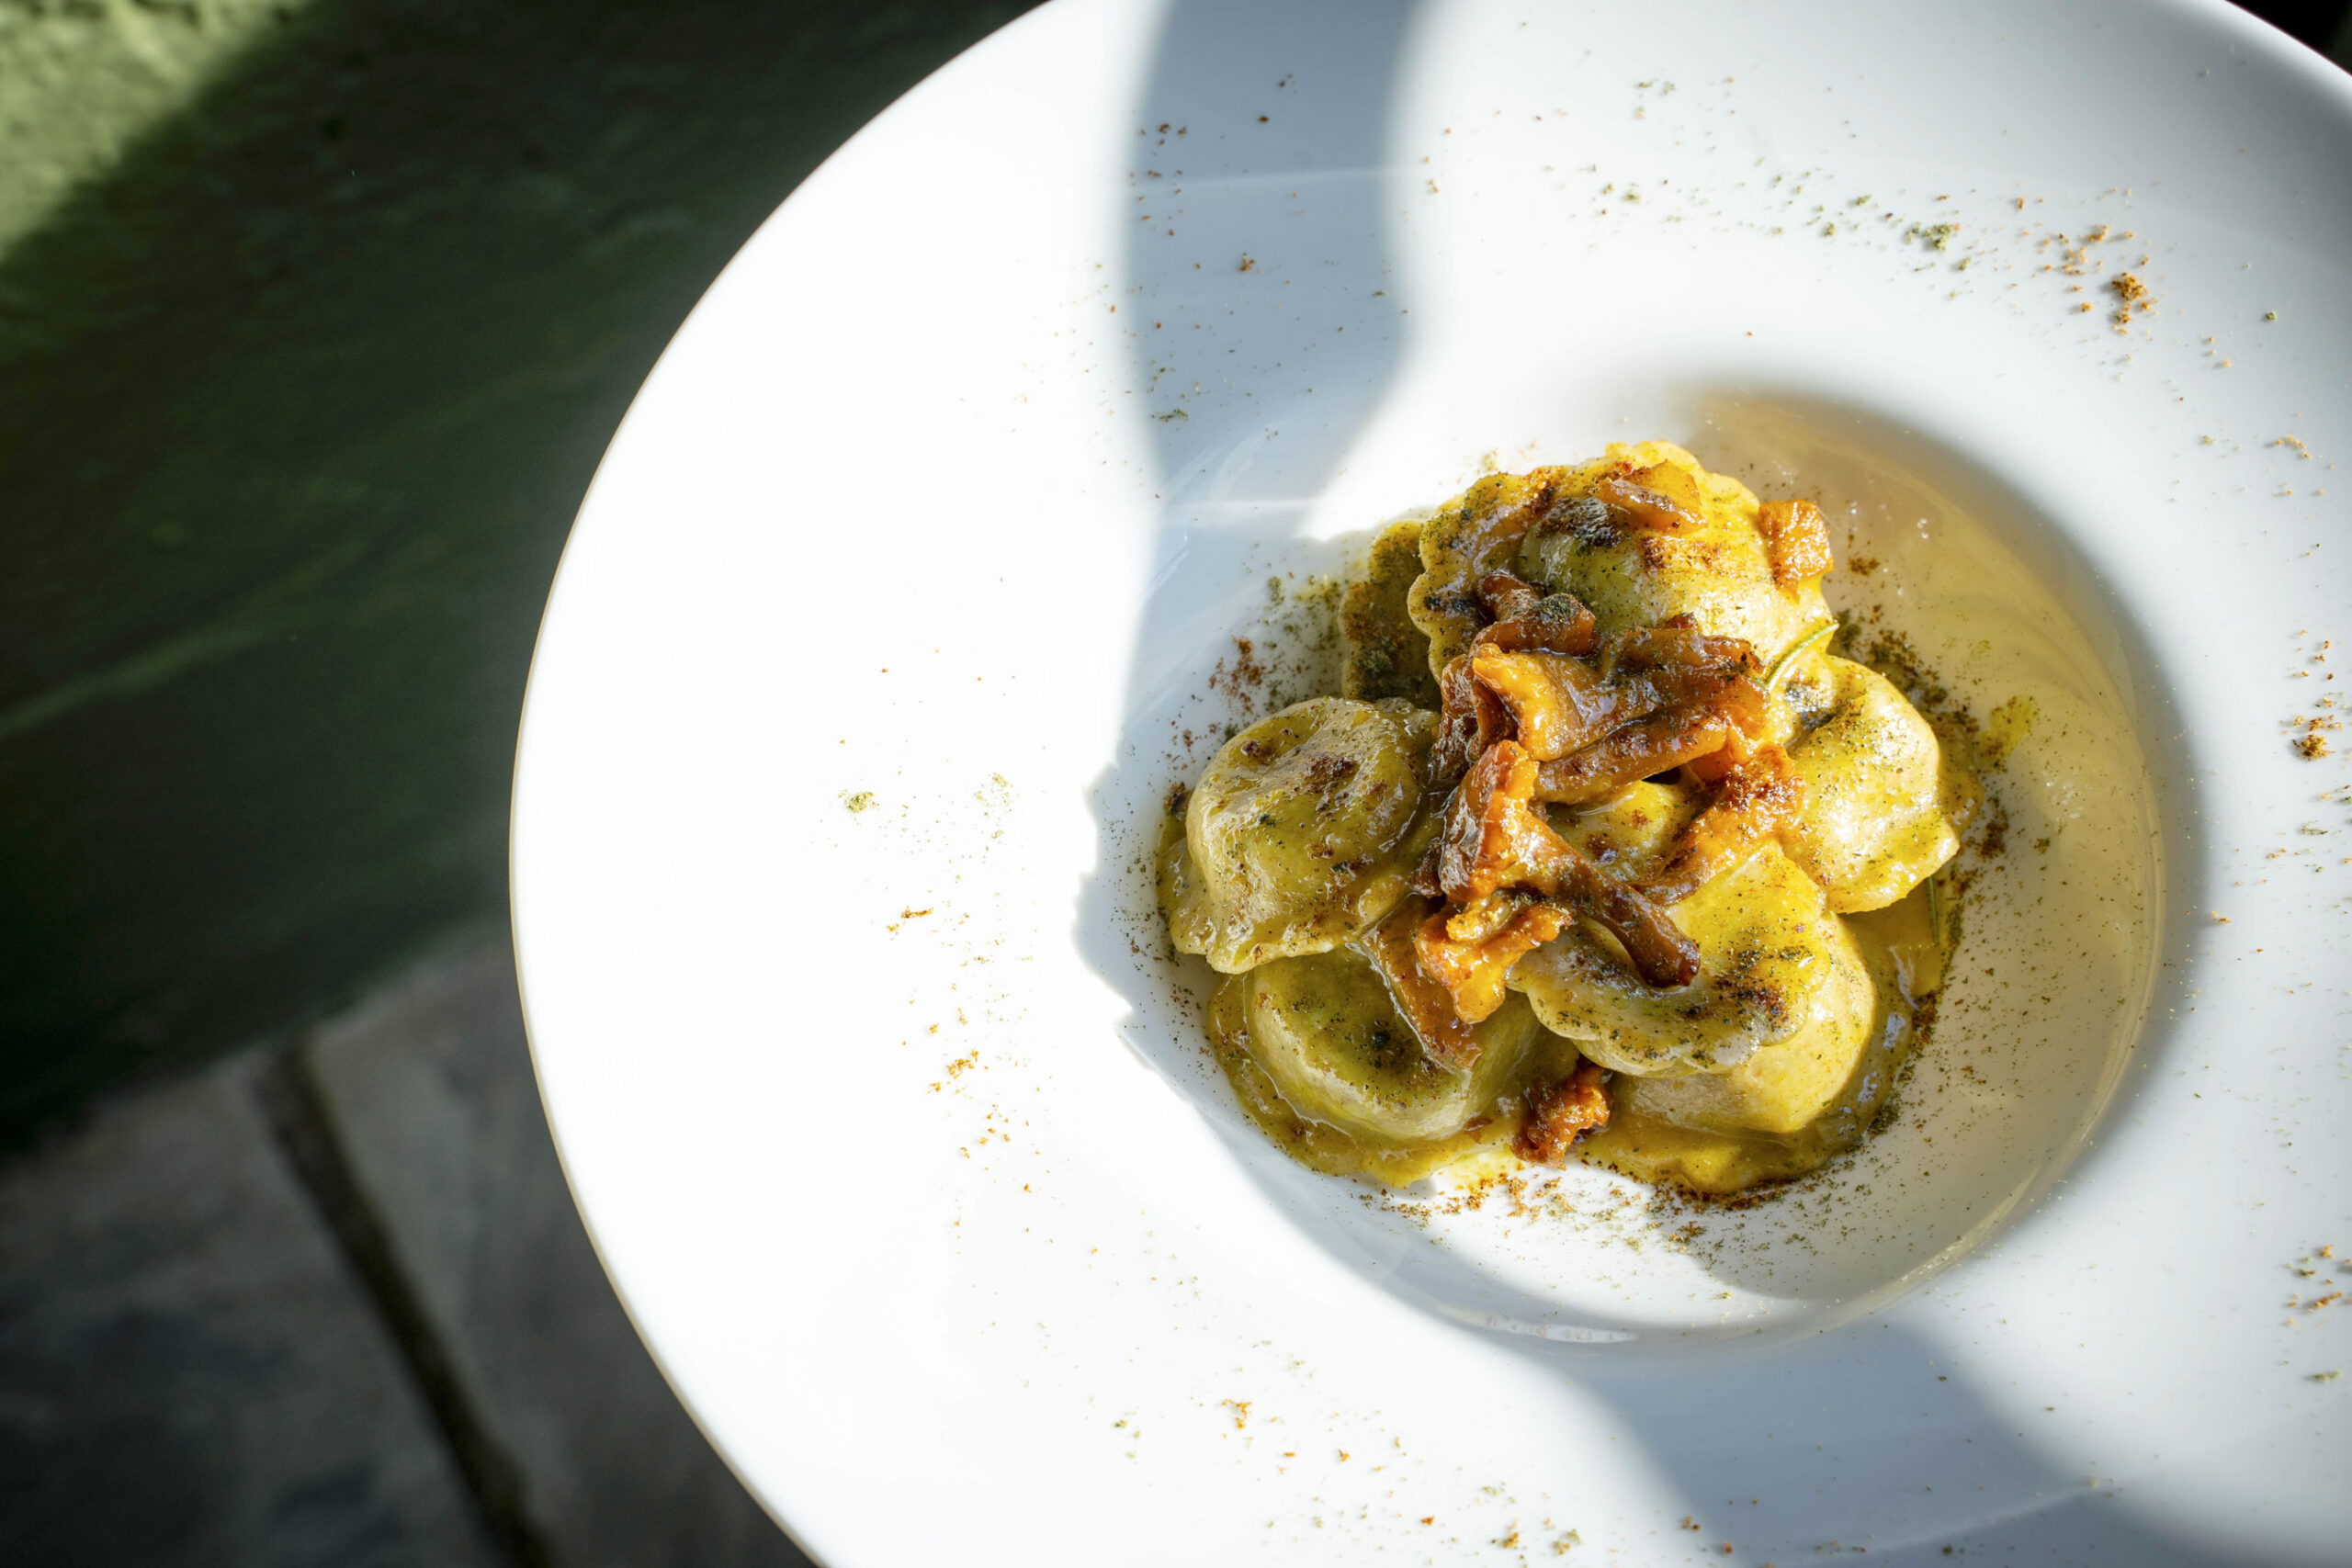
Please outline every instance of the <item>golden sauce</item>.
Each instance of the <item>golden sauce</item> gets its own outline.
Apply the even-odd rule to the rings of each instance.
[[[1923,702],[1953,770],[1945,813],[1977,829],[1971,852],[1888,908],[1840,916],[1871,982],[1875,1020],[1857,1061],[1826,1107],[1791,1133],[1704,1130],[1645,1108],[1671,1080],[1617,1075],[1611,1084],[1611,1121],[1576,1149],[1580,1159],[1637,1179],[1719,1196],[1803,1176],[1857,1145],[1887,1118],[1896,1087],[1940,1006],[1949,1040],[1931,1055],[1926,1113],[1939,1133],[1978,1131],[2025,1158],[2049,1147],[2108,1091],[2144,1001],[2160,867],[2154,853],[2154,808],[2127,703],[2091,639],[2053,585],[2069,582],[2063,561],[2024,560],[1976,518],[2003,513],[2009,500],[1939,460],[1922,465],[1929,479],[1886,460],[1889,432],[1859,443],[1772,411],[1724,405],[1709,422],[1765,487],[1815,489],[1841,536],[1830,598],[1845,623],[1837,651],[1881,669]],[[1575,1064],[1574,1043],[1549,1033],[1462,1132],[1431,1142],[1402,1142],[1337,1125],[1286,1098],[1256,1055],[1239,976],[1221,985],[1205,1019],[1211,1042],[1246,1113],[1287,1154],[1316,1170],[1404,1186],[1441,1172],[1509,1168],[1526,1089]],[[1975,763],[2032,785],[1982,798],[1966,763]],[[1162,891],[1183,834],[1181,811],[1162,825]],[[1968,892],[1970,965],[1946,975]],[[2022,1015],[2004,992],[2031,985],[2039,1006]],[[2003,874],[1970,891],[1969,883],[1998,860]]]
[[[1805,1174],[1859,1144],[1885,1108],[1919,1037],[1918,1018],[1941,986],[1951,932],[1937,930],[1931,881],[1885,909],[1842,916],[1863,956],[1877,996],[1878,1014],[1871,1036],[1841,1091],[1825,1111],[1794,1135],[1692,1129],[1646,1114],[1634,1105],[1641,1080],[1618,1075],[1611,1083],[1611,1121],[1576,1146],[1577,1157],[1638,1179],[1716,1196]],[[1398,1143],[1370,1136],[1302,1112],[1285,1099],[1255,1057],[1246,1014],[1249,973],[1225,977],[1208,1002],[1206,1030],[1220,1066],[1250,1120],[1292,1157],[1322,1174],[1367,1177],[1394,1187],[1408,1186],[1476,1156],[1507,1154],[1523,1119],[1521,1098],[1529,1083],[1560,1077],[1577,1060],[1574,1043],[1539,1030],[1537,1044],[1514,1066],[1508,1088],[1459,1134],[1431,1142]],[[1162,817],[1157,859],[1167,868],[1183,838],[1181,812]]]

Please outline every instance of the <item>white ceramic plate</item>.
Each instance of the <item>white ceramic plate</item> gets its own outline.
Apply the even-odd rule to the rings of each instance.
[[[828,1564],[1809,1561],[1821,1552],[2084,1562],[2342,1561],[2352,1309],[2312,1304],[2352,1281],[2346,1111],[2347,750],[2300,756],[2347,629],[2352,82],[2223,5],[1141,5],[1060,0],[971,51],[860,134],[756,235],[681,331],[613,443],[565,556],[535,663],[516,779],[514,888],[526,1001],[546,1100],[582,1212],[643,1334],[717,1444],[811,1552]],[[1773,489],[1822,494],[1883,571],[1833,579],[1843,603],[1914,633],[1973,712],[2030,695],[2041,721],[1999,775],[2011,844],[1984,875],[1941,1029],[1884,1134],[1813,1189],[1741,1214],[1684,1213],[1581,1168],[1513,1202],[1389,1201],[1292,1167],[1240,1120],[1197,1038],[1197,969],[1166,961],[1141,866],[1159,799],[1258,692],[1213,678],[1244,636],[1277,685],[1314,677],[1301,590],[1374,523],[1451,494],[1489,453],[1512,468],[1656,434]],[[2120,271],[2154,297],[2118,323]]]

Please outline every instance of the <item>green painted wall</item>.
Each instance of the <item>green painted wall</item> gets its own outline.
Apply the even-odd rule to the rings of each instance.
[[[16,1141],[123,1077],[207,1054],[316,1014],[455,927],[504,919],[506,814],[515,723],[539,610],[577,502],[625,405],[678,321],[745,236],[819,160],[913,82],[1022,8],[1018,4],[692,3],[638,8],[583,1],[0,0],[0,1145]]]

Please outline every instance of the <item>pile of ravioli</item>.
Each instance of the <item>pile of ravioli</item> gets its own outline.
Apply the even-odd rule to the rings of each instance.
[[[1507,1135],[1521,1158],[1555,1163],[1617,1114],[1710,1134],[1790,1141],[1826,1116],[1885,1031],[1886,987],[1843,917],[1895,905],[1952,857],[1975,798],[1973,784],[1899,689],[1873,670],[1826,651],[1837,625],[1819,587],[1833,560],[1823,514],[1808,501],[1766,502],[1669,443],[1615,446],[1592,464],[1486,478],[1426,522],[1392,526],[1348,595],[1346,694],[1301,702],[1240,730],[1171,807],[1159,864],[1160,901],[1174,945],[1227,976],[1211,1007],[1211,1028],[1249,1101],[1285,1113],[1308,1163],[1388,1178],[1425,1173],[1446,1154]]]

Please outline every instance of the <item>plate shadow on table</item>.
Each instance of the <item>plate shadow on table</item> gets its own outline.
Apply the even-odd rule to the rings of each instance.
[[[1458,1325],[1470,1301],[1501,1317],[1551,1314],[1430,1245],[1408,1220],[1362,1205],[1351,1188],[1291,1164],[1239,1112],[1200,1039],[1204,971],[1165,951],[1148,869],[1160,795],[1197,772],[1222,736],[1161,750],[1160,729],[1238,627],[1264,613],[1268,565],[1335,570],[1343,547],[1302,543],[1301,524],[1393,385],[1410,332],[1383,204],[1391,103],[1420,11],[1410,0],[1327,16],[1309,6],[1267,10],[1227,0],[1180,0],[1169,9],[1138,117],[1137,210],[1124,214],[1128,285],[1151,304],[1128,371],[1146,400],[1164,493],[1147,606],[1130,667],[1123,756],[1091,792],[1099,830],[1098,871],[1080,891],[1074,936],[1091,964],[1133,1007],[1122,1029],[1131,1049],[1201,1111],[1272,1205],[1314,1244],[1396,1295]],[[2181,1564],[2228,1562],[2136,1520],[2113,1482],[2068,1473],[2024,1430],[2005,1438],[1996,1406],[1939,1345],[1883,1321],[1826,1334],[1679,1349],[1629,1345],[1640,1325],[1600,1321],[1555,1338],[1505,1337],[1535,1371],[1605,1397],[1722,1536],[1813,1551],[1839,1531],[1871,1541],[1881,1519],[1895,1539],[1867,1549],[1898,1562],[2020,1551],[2053,1560]],[[1860,412],[1778,389],[1736,389],[1693,409],[1773,408],[1822,428],[1853,424]],[[2136,628],[2108,616],[2132,671],[2157,669]],[[2099,592],[2052,529],[2043,532],[2072,592]],[[2182,821],[2188,783],[2167,779],[2166,820]],[[2140,694],[2163,705],[2161,682],[2136,682]]]

